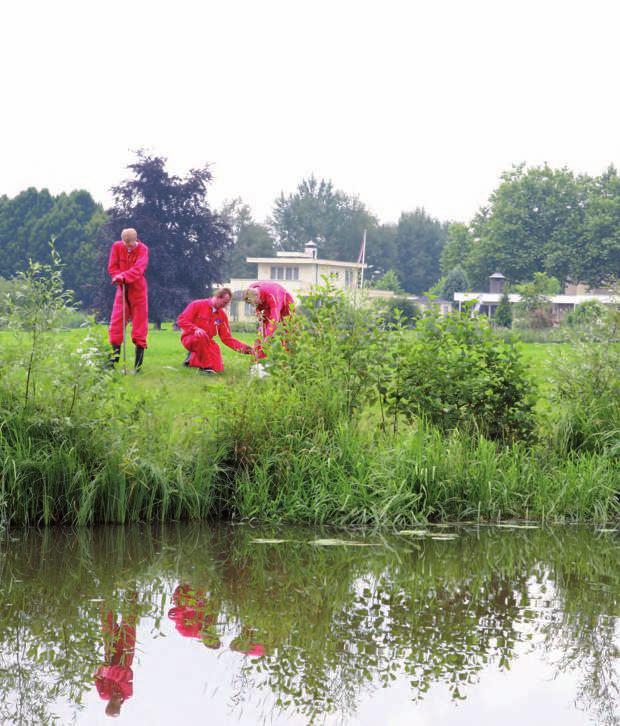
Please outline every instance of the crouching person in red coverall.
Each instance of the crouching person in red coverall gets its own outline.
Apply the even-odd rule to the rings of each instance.
[[[279,324],[291,314],[291,307],[294,303],[294,299],[285,288],[275,282],[269,281],[260,281],[251,284],[245,291],[243,295],[244,300],[255,307],[259,323],[259,337],[254,347],[255,356],[259,359],[266,357],[262,349],[262,342],[274,333]]]
[[[141,369],[147,344],[148,324],[148,304],[147,283],[144,276],[148,263],[148,247],[138,239],[136,229],[128,228],[122,231],[121,239],[113,244],[109,255],[108,270],[113,284],[117,286],[112,312],[109,330],[109,339],[113,349],[112,364],[118,362],[123,340],[123,317],[125,322],[132,321],[132,340],[135,346],[135,372]],[[123,316],[123,298],[125,303],[125,312]]]
[[[174,607],[169,610],[168,616],[175,624],[175,628],[183,637],[194,638],[202,641],[205,646],[211,649],[219,649],[221,645],[219,638],[212,628],[217,622],[218,609],[216,605],[202,590],[194,588],[186,583],[178,585],[173,594]]]
[[[105,661],[97,670],[94,677],[97,690],[101,698],[108,701],[105,711],[108,716],[119,716],[122,703],[133,695],[133,672],[131,668],[135,652],[136,638],[136,621],[137,593],[132,593],[130,600],[130,612],[127,618],[122,615],[120,623],[116,623],[116,617],[112,611],[102,612],[102,629],[104,644]]]
[[[189,304],[177,319],[177,324],[182,330],[181,342],[189,352],[184,362],[186,366],[199,368],[201,372],[209,374],[222,371],[224,367],[220,347],[213,339],[218,335],[223,343],[230,348],[245,354],[252,354],[252,347],[232,337],[227,315],[224,309],[229,303],[232,297],[232,291],[227,288],[221,288],[211,298],[195,300]]]
[[[254,639],[254,631],[246,626],[242,626],[241,632],[236,638],[232,640],[229,646],[231,650],[242,653],[249,656],[256,657],[261,657],[265,655],[265,646]]]

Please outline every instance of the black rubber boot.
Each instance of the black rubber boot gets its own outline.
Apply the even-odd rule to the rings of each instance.
[[[107,367],[111,369],[119,362],[121,351],[121,345],[112,345],[112,352],[109,357]]]
[[[134,369],[137,374],[141,370],[143,362],[145,349],[136,345],[135,350],[135,360]]]
[[[189,367],[190,364],[191,352],[188,352],[186,357],[182,365],[186,367]]]

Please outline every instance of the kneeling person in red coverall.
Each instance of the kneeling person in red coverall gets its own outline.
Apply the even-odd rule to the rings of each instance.
[[[243,299],[256,308],[256,314],[259,320],[259,338],[254,347],[254,352],[257,358],[261,359],[266,357],[262,349],[261,343],[274,333],[279,323],[285,320],[291,313],[291,307],[294,303],[294,299],[283,286],[271,281],[260,281],[251,284],[244,292]]]
[[[113,349],[112,364],[118,362],[123,340],[123,320],[132,322],[132,340],[135,346],[135,372],[141,369],[147,344],[148,324],[148,294],[146,280],[144,276],[148,263],[148,247],[139,240],[135,229],[127,228],[122,231],[121,239],[113,244],[109,255],[108,270],[113,284],[117,286],[109,329],[109,339]],[[125,310],[123,316],[123,296],[125,300]]]
[[[220,347],[213,339],[218,335],[223,343],[230,348],[245,354],[252,354],[252,347],[232,337],[227,315],[224,309],[229,303],[232,297],[232,291],[227,288],[221,288],[211,298],[195,300],[189,304],[177,319],[177,324],[182,330],[181,342],[189,352],[183,364],[187,366],[199,368],[201,372],[210,374],[222,371],[224,367]]]

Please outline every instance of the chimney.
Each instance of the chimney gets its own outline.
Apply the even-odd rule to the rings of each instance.
[[[506,280],[505,276],[499,272],[496,272],[489,276],[489,292],[503,294]]]
[[[310,240],[305,245],[305,255],[314,259],[318,258],[317,257],[317,246],[314,242]]]

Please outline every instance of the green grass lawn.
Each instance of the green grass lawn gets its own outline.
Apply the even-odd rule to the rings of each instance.
[[[223,356],[225,369],[221,374],[209,375],[201,374],[197,368],[189,368],[182,365],[187,352],[180,342],[180,332],[173,330],[171,325],[167,325],[161,330],[150,329],[143,368],[139,375],[123,375],[122,358],[116,370],[114,381],[125,390],[128,397],[139,398],[141,393],[154,397],[151,414],[174,419],[179,425],[178,432],[191,418],[208,416],[214,412],[225,397],[226,386],[235,386],[248,379],[253,358],[233,351],[219,341]],[[70,348],[78,348],[85,335],[85,331],[80,329],[65,330],[59,334]],[[19,344],[14,334],[8,331],[0,331],[0,347],[11,347]],[[127,348],[127,370],[132,374],[135,349],[129,338]],[[245,333],[233,333],[234,337],[247,343],[253,343],[256,336]],[[102,325],[96,332],[107,339],[107,329]]]
[[[162,330],[150,329],[143,370],[139,375],[123,376],[122,360],[118,367],[116,379],[119,385],[126,389],[128,397],[140,392],[157,394],[159,412],[171,417],[201,416],[212,410],[215,400],[225,396],[225,387],[238,385],[248,379],[252,358],[238,353],[220,343],[225,369],[223,373],[209,376],[202,374],[196,369],[187,368],[182,365],[186,352],[180,341],[180,333],[167,324]],[[519,347],[542,400],[545,396],[548,374],[553,364],[553,356],[570,354],[570,345],[564,344],[519,343]],[[75,329],[59,333],[66,341],[68,346],[78,347],[85,334],[83,330]],[[0,331],[0,345],[9,346],[17,344],[14,335],[7,331]],[[134,346],[129,342],[127,349],[127,366],[129,371],[133,369]],[[247,343],[252,343],[256,336],[246,333],[232,333],[235,337]],[[101,326],[99,333],[105,336],[105,327]]]

